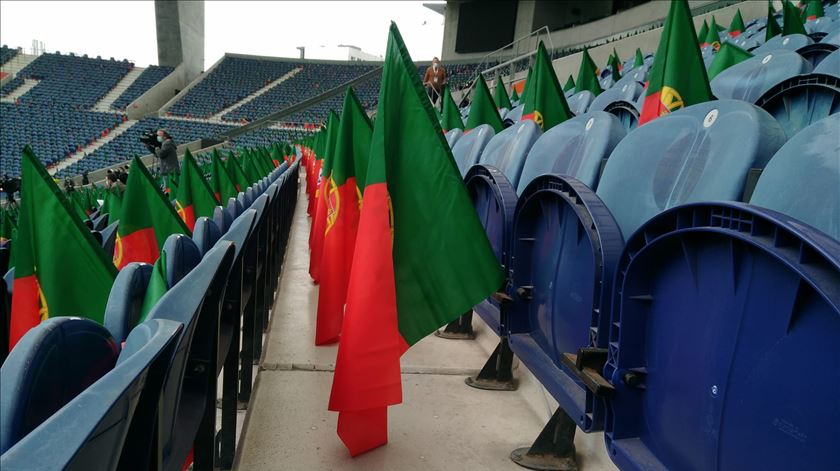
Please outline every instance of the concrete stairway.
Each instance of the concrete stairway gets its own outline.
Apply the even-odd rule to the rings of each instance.
[[[141,75],[145,68],[135,67],[130,71],[105,95],[96,103],[92,109],[92,111],[106,112],[112,112],[111,106],[115,100],[120,97],[124,91]]]
[[[116,128],[112,129],[106,137],[99,139],[91,145],[84,147],[67,158],[60,161],[48,169],[48,172],[52,175],[80,160],[86,156],[91,154],[129,129],[138,120],[129,120],[119,124]]]
[[[244,105],[285,81],[291,78],[301,71],[301,68],[295,68],[276,80],[271,82],[264,87],[249,95],[243,99],[227,108],[222,110],[209,118],[208,121],[213,123],[228,124],[235,124],[231,122],[222,121],[221,117],[232,110]]]
[[[6,63],[0,66],[0,71],[9,74],[0,81],[0,86],[5,85],[5,83],[13,79],[19,71],[38,57],[37,55],[19,53]]]
[[[13,103],[20,97],[26,93],[30,90],[40,82],[39,80],[31,79],[24,79],[24,83],[13,91],[8,95],[4,97],[0,98],[0,101],[9,103]]]

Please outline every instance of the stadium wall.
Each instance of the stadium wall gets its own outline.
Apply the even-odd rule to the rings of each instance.
[[[156,115],[158,110],[178,94],[178,91],[184,88],[188,81],[186,67],[184,64],[180,64],[168,75],[141,95],[126,107],[126,114],[130,120],[137,120],[150,115]]]

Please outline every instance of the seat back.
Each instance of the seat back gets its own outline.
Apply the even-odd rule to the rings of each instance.
[[[463,130],[456,128],[455,129],[447,130],[445,134],[446,140],[448,144],[452,149],[455,144],[463,135]]]
[[[785,141],[785,135],[778,123],[766,112],[748,103],[734,100],[718,100],[691,106],[652,121],[628,134],[616,147],[608,160],[598,185],[597,193],[607,206],[619,225],[624,238],[628,237],[646,221],[656,214],[676,205],[699,201],[739,201],[743,196],[748,173],[752,169],[762,169]]]
[[[840,112],[840,74],[831,75],[826,74],[813,73],[809,75],[793,77],[778,84],[770,89],[754,103],[771,114],[782,127],[789,139],[811,124],[835,113]]]
[[[166,255],[166,276],[167,286],[170,288],[179,282],[194,268],[201,262],[202,255],[199,249],[190,237],[183,234],[171,234],[166,240],[164,244],[163,251]]]
[[[22,337],[15,346],[0,369],[0,453],[4,453],[113,368],[117,360],[119,348],[106,328],[87,319],[64,317],[58,317],[45,320]]]
[[[118,274],[111,289],[106,306],[104,318],[104,325],[117,342],[124,342],[132,329],[138,324],[145,295],[152,271],[152,265],[136,262],[132,262],[125,266]]]
[[[814,68],[813,72],[821,74],[832,75],[840,77],[840,49],[837,49],[827,56]]]
[[[759,56],[772,51],[783,50],[795,51],[805,46],[813,43],[813,40],[807,36],[800,34],[790,34],[792,35],[780,36],[775,36],[753,51],[754,55]]]
[[[519,122],[495,135],[487,145],[481,155],[479,163],[483,165],[492,166],[501,171],[516,189],[527,154],[542,132],[539,126],[532,119]]]
[[[572,95],[568,100],[568,104],[571,111],[576,115],[580,115],[584,113],[588,110],[590,105],[595,98],[595,95],[591,92],[587,90],[583,90]]]
[[[805,46],[795,51],[806,60],[812,67],[816,67],[826,58],[838,49],[838,46],[828,43],[817,42],[813,44]],[[835,72],[835,75],[840,74],[840,72]]]
[[[495,135],[494,129],[489,124],[483,124],[473,129],[458,139],[452,147],[452,153],[462,177],[466,175],[470,168],[478,162],[486,146]]]
[[[811,65],[801,56],[794,51],[784,50],[773,50],[756,56],[732,66],[719,73],[710,83],[714,95],[719,99],[736,99],[753,103],[767,91],[775,85],[782,81],[801,74],[805,74],[811,72]]]
[[[219,228],[221,232],[225,232],[228,228],[234,219],[228,211],[220,206],[218,206],[214,209],[213,220]]]
[[[650,67],[648,64],[644,64],[639,67],[635,67],[624,75],[611,88],[620,87],[634,83],[644,84],[647,80],[647,76],[649,72]]]
[[[521,119],[524,107],[524,104],[520,104],[513,108],[507,113],[505,117],[505,121],[509,121],[515,123],[516,123]]]
[[[226,207],[226,211],[230,214],[231,221],[241,214],[243,208],[239,200],[236,198],[230,197]]]
[[[102,230],[100,232],[102,240],[101,244],[105,252],[109,257],[113,257],[114,251],[117,232],[119,221],[115,221],[107,226]]]
[[[215,222],[205,217],[197,218],[193,231],[192,239],[202,256],[221,238],[221,232]]]
[[[622,84],[618,84],[596,96],[590,105],[588,111],[604,111],[613,103],[621,101],[631,103],[635,103],[644,91],[643,85],[635,81],[630,81]]]
[[[750,202],[755,205],[774,210],[808,224],[840,241],[840,139],[837,134],[840,124],[840,114],[835,114],[817,122],[806,128],[788,141],[776,154],[768,164],[758,181]]]
[[[568,120],[555,126],[541,136],[532,147],[525,163],[517,189],[517,194],[521,195],[527,185],[537,176],[550,173],[571,176],[593,189],[597,187],[600,169],[603,162],[626,133],[621,123],[614,115],[602,111],[598,111],[579,116]]]
[[[140,326],[132,332],[114,367],[78,394],[2,455],[0,465],[5,470],[44,469],[87,470],[91,469],[112,470],[121,462],[140,467],[138,461],[127,461],[127,455],[148,459],[148,448],[156,417],[154,407],[149,411],[145,404],[157,405],[163,376],[167,370],[176,339],[182,327],[179,323],[168,321],[153,321]],[[63,340],[50,335],[48,340],[28,347],[43,350],[50,350],[54,356],[56,343],[61,348]],[[62,363],[74,363],[76,350],[61,349],[67,356],[62,359]],[[80,335],[78,327],[70,329],[65,325],[56,330],[71,330],[74,335]],[[106,351],[100,361],[111,362],[113,354]],[[66,318],[75,323],[95,324],[90,320]],[[86,338],[101,346],[101,336],[95,335]],[[4,381],[15,382],[13,378],[4,377]],[[62,389],[54,385],[49,389]],[[85,326],[92,331],[95,327]]]

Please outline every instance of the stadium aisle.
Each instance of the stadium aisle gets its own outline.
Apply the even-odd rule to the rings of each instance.
[[[337,414],[327,410],[337,346],[314,347],[314,328],[318,289],[308,276],[308,245],[309,220],[306,215],[306,192],[300,188],[288,250],[250,409],[246,417],[235,468],[241,470],[295,469],[304,470],[340,469],[379,470],[522,470],[507,457],[514,448],[529,444],[537,435],[553,410],[538,384],[527,372],[515,371],[521,383],[517,392],[489,392],[469,388],[464,383],[464,377],[477,371],[495,346],[497,338],[476,318],[477,341],[455,341],[429,336],[406,353],[402,360],[404,403],[389,408],[389,444],[352,459],[335,433]],[[615,470],[606,454],[602,434],[586,435],[578,431],[576,442],[579,466],[583,470]]]

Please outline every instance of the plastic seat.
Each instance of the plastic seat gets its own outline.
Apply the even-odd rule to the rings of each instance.
[[[0,463],[4,470],[51,469],[79,470],[96,469],[110,470],[129,463],[142,466],[141,458],[148,460],[157,403],[164,375],[168,369],[175,341],[182,327],[178,322],[156,321],[145,323],[134,330],[117,357],[117,347],[104,328],[89,320],[76,318],[53,318],[43,322],[23,337],[2,367],[3,411],[3,452]]]
[[[618,118],[611,114],[601,111],[596,111],[573,118],[553,127],[539,138],[531,149],[525,164],[517,189],[517,194],[521,195],[530,182],[539,175],[552,173],[574,177],[592,189],[596,189],[600,171],[604,162],[621,139],[625,138],[626,132]]]
[[[219,227],[220,231],[224,233],[228,228],[234,219],[228,211],[220,206],[217,206],[214,210],[213,220],[215,224]]]
[[[811,70],[811,65],[801,56],[795,52],[784,50],[774,50],[753,57],[726,69],[717,75],[710,83],[714,95],[719,99],[734,99],[746,101],[752,103],[775,85],[789,78],[802,74],[808,74]]]
[[[452,147],[452,153],[461,175],[465,176],[469,169],[478,162],[484,150],[487,145],[495,135],[494,129],[489,124],[483,124],[473,129],[458,139]]]
[[[835,76],[840,78],[840,50],[836,50],[824,58],[814,69],[813,72],[816,73]]]
[[[194,228],[192,238],[202,256],[221,238],[221,232],[215,222],[205,217],[197,218]]]
[[[580,115],[584,113],[588,110],[590,105],[595,98],[595,97],[589,90],[584,90],[574,94],[567,100],[570,110],[576,115]]]
[[[774,86],[754,102],[773,116],[786,132],[788,138],[795,136],[798,132],[811,124],[840,111],[840,76],[817,73],[793,77]]]
[[[445,136],[448,145],[453,148],[456,142],[464,135],[463,130],[457,128],[446,131]]]
[[[513,123],[520,121],[523,113],[524,105],[518,105],[512,109],[507,113],[505,117],[505,121],[509,121]]]
[[[693,204],[669,210],[648,223],[630,239],[617,267],[608,359],[603,372],[614,388],[605,432],[608,454],[620,469],[831,469],[837,466],[836,437],[831,433],[840,419],[836,393],[840,388],[840,353],[836,340],[840,335],[840,244],[787,217],[748,204]]]
[[[840,240],[840,140],[837,135],[837,131],[840,127],[840,115],[835,114],[813,124],[806,128],[788,141],[770,161],[760,177],[750,200],[751,204],[776,211],[815,227],[836,240]]]
[[[539,126],[532,119],[519,122],[495,135],[486,146],[480,157],[479,164],[494,167],[501,171],[507,178],[512,186],[516,188],[528,153],[533,145],[542,133]]]
[[[132,329],[138,322],[140,318],[142,305],[149,282],[153,266],[145,263],[132,262],[125,266],[118,274],[111,289],[106,306],[104,320],[104,325],[116,341],[121,342],[125,340]]]
[[[838,46],[828,43],[817,42],[810,45],[805,46],[795,51],[806,60],[812,67],[817,67],[825,58],[838,49]]]
[[[239,216],[242,212],[243,208],[241,203],[238,199],[238,194],[236,198],[232,198],[234,197],[229,198],[227,205],[226,210],[229,214],[232,220]]]
[[[761,56],[769,52],[770,52],[782,49],[791,51],[795,51],[814,42],[812,39],[807,36],[800,34],[793,34],[784,36],[779,35],[772,38],[756,49],[752,51],[755,56]]]
[[[597,96],[589,107],[589,111],[605,111],[616,116],[627,131],[631,131],[637,127],[640,113],[637,103],[643,101],[644,97],[644,87],[639,83],[634,81],[630,81],[622,84],[617,84],[610,89]]]

